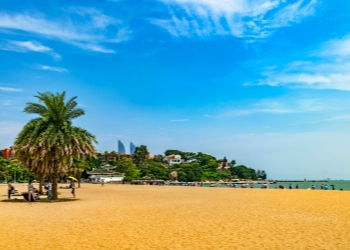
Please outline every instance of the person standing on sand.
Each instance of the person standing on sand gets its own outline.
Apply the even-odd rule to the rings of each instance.
[[[101,179],[101,187],[104,187],[104,179]]]
[[[35,201],[33,194],[34,190],[34,186],[31,179],[30,181],[29,179],[28,188],[28,201],[31,202],[31,200]]]
[[[321,188],[322,191],[324,188],[324,184],[322,184],[320,188]]]
[[[71,186],[70,184],[71,188],[71,192],[73,196],[73,198],[77,197],[75,195],[75,184],[74,180],[71,180]]]
[[[293,189],[292,184],[290,184],[289,187],[289,189]]]
[[[8,200],[11,200],[11,195],[12,191],[14,188],[12,184],[12,180],[9,180],[7,184],[8,186]]]
[[[297,189],[299,189],[299,185],[297,183],[296,188]]]
[[[45,183],[45,189],[47,189],[47,199],[50,200],[52,195],[52,185],[49,180],[46,180]]]

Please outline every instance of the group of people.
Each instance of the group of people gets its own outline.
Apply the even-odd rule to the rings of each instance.
[[[26,199],[30,202],[35,201],[33,202],[40,200],[40,196],[39,190],[35,188],[32,180],[29,180],[29,182],[27,187],[28,195],[28,199]],[[52,195],[52,184],[47,180],[45,180],[44,183],[44,189],[47,190],[47,199],[50,200]]]
[[[254,183],[242,183],[241,186],[241,188],[255,188]],[[237,188],[238,186],[238,184],[236,183],[230,183],[225,185],[228,187]],[[270,186],[266,183],[265,184],[261,184],[260,188],[265,189],[266,189]]]
[[[329,190],[331,186],[332,191],[333,190],[335,190],[335,186],[336,185],[332,184],[328,186],[328,184],[322,184],[320,187],[321,190]],[[316,189],[315,185],[311,185],[311,189],[314,190]],[[291,183],[289,186],[289,189],[293,189],[293,185]],[[297,184],[296,183],[295,189],[299,189],[299,185]],[[340,188],[341,191],[344,189]],[[280,189],[281,187],[283,185],[280,185]]]
[[[33,180],[29,180],[27,187],[27,191],[28,191],[27,195],[25,195],[26,197],[29,202],[33,201],[37,201],[40,199],[39,194],[39,190],[34,187]],[[13,185],[12,179],[7,182],[8,188],[8,200],[11,200],[11,195],[14,195],[18,193],[18,192]],[[47,199],[50,200],[52,196],[52,185],[50,181],[46,180],[45,180],[43,185],[45,190],[46,190],[47,195]]]

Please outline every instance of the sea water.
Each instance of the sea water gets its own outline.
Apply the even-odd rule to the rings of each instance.
[[[345,180],[343,181],[334,181],[314,182],[306,182],[302,181],[298,182],[278,182],[274,184],[269,184],[269,188],[278,188],[282,184],[285,188],[289,189],[289,185],[292,184],[292,189],[295,189],[297,184],[299,187],[299,189],[306,189],[310,188],[311,190],[312,185],[314,185],[316,190],[321,190],[321,185],[324,184],[324,187],[327,184],[329,188],[328,190],[332,190],[331,184],[332,185],[334,185],[336,191],[341,189],[350,191],[350,180]],[[254,188],[259,188],[263,185],[261,184],[254,184]],[[218,187],[224,188],[228,187],[224,184],[219,184]],[[203,187],[210,187],[210,183],[205,183],[204,182]],[[241,184],[237,184],[237,188],[241,188]],[[250,188],[250,187],[251,186],[247,187]]]
[[[274,184],[270,184],[269,187],[272,188],[278,187],[281,185],[288,189],[290,184],[292,184],[292,187],[294,190],[297,184],[299,187],[299,189],[305,189],[310,188],[310,190],[313,184],[315,187],[315,189],[320,190],[322,184],[324,185],[328,185],[330,191],[332,189],[331,185],[334,185],[335,189],[336,190],[340,190],[341,187],[344,190],[350,190],[350,182],[349,180],[345,180],[343,181],[335,181],[315,182],[278,182]],[[259,185],[255,185],[255,187],[261,186]]]

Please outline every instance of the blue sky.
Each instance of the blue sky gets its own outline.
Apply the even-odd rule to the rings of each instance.
[[[121,140],[127,145],[131,140],[137,145],[146,144],[152,154],[162,153],[167,149],[208,153],[220,158],[225,157],[256,169],[265,169],[270,178],[321,178],[350,179],[349,149],[350,145],[350,101],[349,97],[350,83],[350,2],[325,0],[127,0],[103,1],[24,1],[3,1],[0,13],[0,123],[0,147],[10,147],[21,128],[32,117],[22,112],[26,102],[35,101],[34,95],[39,91],[66,92],[68,96],[78,96],[79,106],[85,109],[87,115],[76,120],[74,124],[84,127],[98,137],[98,150],[117,150],[117,139]]]

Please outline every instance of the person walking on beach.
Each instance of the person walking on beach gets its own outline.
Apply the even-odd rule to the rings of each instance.
[[[289,187],[289,189],[293,189],[292,184],[290,184]]]
[[[101,187],[104,187],[104,179],[99,180],[101,181]]]
[[[297,183],[296,188],[297,189],[299,189],[299,185]]]
[[[33,194],[34,190],[34,186],[31,179],[30,181],[29,179],[28,188],[28,201],[31,202],[31,200],[35,201]]]
[[[14,188],[12,184],[12,180],[9,180],[7,184],[8,186],[8,200],[11,200],[11,195],[12,191]]]
[[[320,188],[321,188],[322,191],[324,188],[324,184],[322,184]]]
[[[312,185],[311,189],[314,190],[315,190],[315,185]]]

